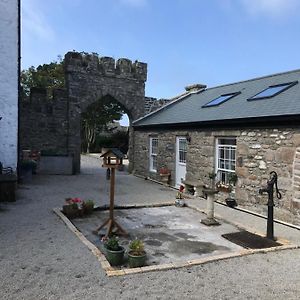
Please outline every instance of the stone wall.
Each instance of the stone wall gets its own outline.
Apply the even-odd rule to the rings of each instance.
[[[145,82],[147,78],[147,64],[138,61],[132,62],[128,59],[122,58],[116,61],[110,57],[101,57],[91,54],[85,54],[74,52],[70,52],[65,55],[65,71],[66,83],[69,99],[69,144],[68,142],[69,151],[74,157],[74,169],[77,174],[80,170],[80,152],[81,148],[80,129],[80,121],[81,113],[85,111],[88,106],[103,97],[108,95],[121,104],[125,109],[131,122],[141,117],[145,114]],[[133,141],[131,138],[129,148],[129,159],[131,162],[131,155],[133,147]]]
[[[18,0],[0,0],[0,26],[1,30],[0,39],[0,118],[2,118],[0,121],[0,161],[7,167],[11,167],[16,170],[17,165],[18,113],[18,50],[19,46],[18,35]]]
[[[155,111],[165,105],[169,103],[172,100],[166,99],[158,99],[151,97],[145,97],[145,114],[148,114]]]
[[[282,196],[282,200],[276,200],[276,206],[282,208],[295,212],[300,212],[300,147],[300,128],[286,128],[282,129],[274,128],[264,129],[222,130],[199,129],[188,130],[192,142],[188,143],[187,158],[187,168],[186,179],[190,181],[199,181],[209,185],[209,179],[208,174],[215,170],[215,156],[216,138],[221,137],[236,137],[237,143],[236,159],[237,163],[236,168],[236,173],[238,176],[238,180],[236,188],[236,197],[239,203],[246,204],[266,204],[266,195],[262,196],[258,194],[258,190],[261,186],[265,185],[271,171],[277,171],[279,179],[278,183]],[[149,172],[149,136],[157,136],[159,140],[158,151],[158,169],[165,166],[171,170],[171,185],[175,185],[175,167],[176,136],[186,136],[187,130],[182,130],[172,131],[168,130],[154,131],[139,130],[135,129],[135,143],[136,143],[134,156],[135,164],[135,173],[158,180],[160,180],[159,174]],[[229,195],[225,193],[218,193],[219,200],[223,200]]]
[[[80,173],[81,131],[81,113],[85,111],[89,105],[101,100],[104,97],[108,96],[122,105],[128,115],[130,122],[137,119],[145,114],[145,82],[147,78],[147,64],[138,61],[132,62],[128,59],[122,58],[116,61],[110,57],[100,57],[95,54],[91,54],[72,52],[65,54],[65,72],[66,90],[55,90],[51,100],[47,99],[45,90],[37,89],[32,89],[30,99],[22,101],[20,109],[21,116],[20,125],[21,130],[20,135],[21,149],[29,149],[42,150],[60,155],[67,155],[73,157],[73,167],[74,173]],[[133,146],[133,139],[130,139],[129,152],[129,159],[132,152]]]
[[[31,91],[30,98],[23,100],[20,104],[20,142],[22,150],[26,149],[43,151],[53,155],[68,155],[68,99],[66,90],[58,89],[53,91],[53,96],[50,100],[47,96],[46,89],[33,88]]]

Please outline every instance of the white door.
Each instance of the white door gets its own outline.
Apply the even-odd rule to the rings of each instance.
[[[177,137],[176,140],[176,186],[177,188],[181,185],[183,180],[185,180],[186,174],[186,160],[187,146],[187,142],[185,137]]]

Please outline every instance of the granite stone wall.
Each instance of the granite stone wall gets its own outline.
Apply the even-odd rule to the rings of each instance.
[[[81,124],[81,113],[85,111],[89,105],[107,96],[120,103],[124,108],[131,122],[141,117],[145,114],[145,83],[147,76],[147,64],[138,61],[132,62],[128,59],[122,58],[116,61],[110,57],[100,57],[95,54],[91,54],[72,52],[65,54],[65,72],[66,90],[55,90],[52,99],[46,98],[46,91],[42,89],[32,89],[30,99],[22,101],[20,109],[20,122],[21,150],[26,149],[31,149],[43,151],[52,152],[58,155],[67,155],[73,157],[73,167],[74,173],[80,173],[81,132],[80,128]],[[130,162],[134,143],[131,137],[129,148],[129,156]]]
[[[258,189],[265,185],[271,171],[276,171],[278,174],[278,183],[282,196],[282,200],[276,200],[276,207],[282,208],[294,212],[300,213],[300,128],[269,128],[234,130],[215,130],[207,129],[179,130],[175,131],[167,130],[155,130],[151,131],[135,129],[134,135],[135,143],[134,161],[135,159],[134,172],[145,177],[150,177],[156,180],[160,180],[159,174],[149,172],[149,137],[154,136],[158,137],[158,169],[164,166],[171,170],[171,185],[175,185],[175,167],[176,136],[185,136],[188,131],[192,141],[188,143],[187,158],[187,167],[186,180],[195,182],[196,181],[209,185],[210,184],[209,173],[215,170],[216,143],[216,139],[222,137],[236,137],[237,144],[236,157],[236,173],[238,177],[238,181],[236,187],[236,197],[239,203],[244,204],[266,204],[266,195],[262,196],[258,194]],[[229,194],[220,192],[217,197],[220,200],[224,200]]]
[[[29,99],[24,99],[20,104],[20,144],[22,150],[28,149],[42,151],[49,154],[62,155],[68,155],[68,102],[67,91],[62,89],[53,90],[53,97],[49,100],[46,89],[32,88]]]
[[[81,148],[80,129],[80,119],[81,113],[85,111],[88,106],[96,101],[101,101],[101,98],[108,95],[120,103],[125,109],[131,122],[141,117],[145,114],[145,82],[147,78],[147,64],[138,61],[132,62],[128,59],[122,58],[116,61],[110,57],[102,57],[92,54],[85,54],[74,52],[70,52],[65,55],[65,75],[69,101],[68,118],[69,116],[69,129],[68,150],[74,157],[74,169],[77,174],[80,170],[80,152]],[[133,140],[131,138],[129,148],[129,160],[132,161],[131,156],[133,145]]]

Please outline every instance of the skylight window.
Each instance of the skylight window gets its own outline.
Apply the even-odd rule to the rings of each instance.
[[[255,100],[259,99],[270,98],[275,96],[279,94],[293,86],[299,82],[297,81],[293,82],[291,82],[282,84],[274,85],[270,86],[266,89],[252,97],[247,100]]]
[[[236,93],[225,94],[220,96],[219,97],[214,99],[202,106],[203,107],[208,107],[217,106],[225,102],[239,94],[240,94],[240,92],[236,92]]]

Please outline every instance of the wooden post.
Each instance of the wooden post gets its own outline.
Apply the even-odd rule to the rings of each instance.
[[[111,168],[111,172],[110,185],[110,219],[113,219],[114,217],[114,197],[115,181],[115,168]]]
[[[121,235],[127,236],[128,235],[126,231],[118,224],[114,218],[114,200],[115,180],[115,168],[113,167],[111,168],[110,187],[110,201],[109,214],[109,218],[100,226],[95,230],[94,229],[93,233],[98,235],[100,230],[107,225],[107,231],[105,237],[107,238],[112,232],[115,226],[117,228],[116,232]]]

